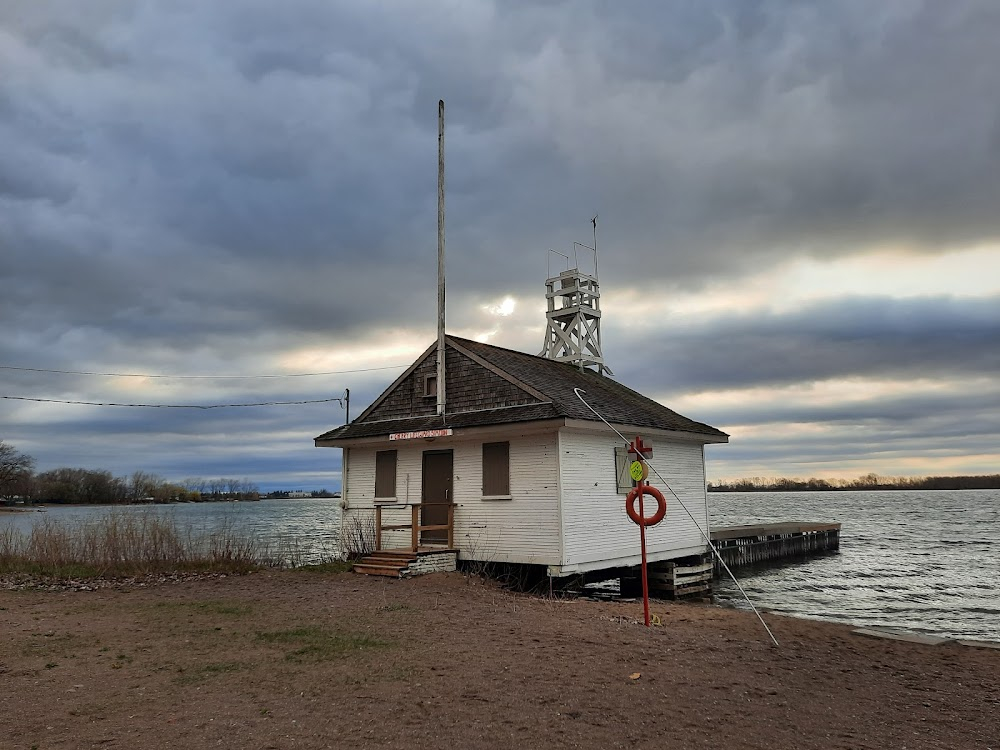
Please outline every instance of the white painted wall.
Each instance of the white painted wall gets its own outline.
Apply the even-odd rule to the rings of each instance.
[[[625,514],[625,495],[617,495],[614,450],[619,441],[613,434],[567,428],[555,433],[507,431],[474,440],[437,439],[431,444],[422,441],[386,443],[385,448],[397,449],[396,505],[383,505],[383,524],[410,523],[410,511],[406,503],[420,501],[423,451],[449,449],[454,451],[455,544],[462,559],[547,565],[554,576],[640,563],[639,530]],[[653,436],[653,463],[707,531],[707,502],[702,444]],[[651,480],[667,497],[668,513],[662,523],[647,530],[648,560],[657,561],[701,553],[707,548],[698,528],[654,475]],[[356,520],[373,518],[375,448],[350,448],[344,498],[348,505],[343,522],[345,534]],[[511,500],[482,500],[482,442],[510,440]],[[383,533],[383,548],[401,548],[410,546],[410,530]],[[647,515],[652,513],[655,500],[648,499]]]
[[[474,440],[436,439],[431,445],[423,441],[387,443],[385,448],[351,448],[344,494],[348,507],[344,514],[345,530],[358,519],[370,519],[374,508],[375,452],[381,449],[397,449],[396,505],[383,506],[383,524],[410,523],[410,509],[401,505],[420,501],[422,455],[425,450],[454,450],[455,545],[461,550],[461,559],[555,565],[560,563],[559,474],[555,432],[521,432],[508,428],[502,432]],[[510,500],[484,500],[482,494],[482,442],[510,441]],[[411,534],[408,530],[383,533],[383,548],[409,547]]]
[[[621,441],[612,433],[583,431],[566,428],[560,431],[563,545],[561,569],[553,574],[580,572],[640,563],[639,527],[630,521],[625,510],[625,496],[617,493],[614,449]],[[705,525],[707,509],[702,445],[653,437],[652,462],[698,521]],[[647,528],[647,554],[650,561],[664,560],[699,553],[707,547],[696,525],[652,472],[651,483],[662,491],[667,501],[667,515],[659,525]],[[655,509],[655,499],[644,500],[647,517]]]

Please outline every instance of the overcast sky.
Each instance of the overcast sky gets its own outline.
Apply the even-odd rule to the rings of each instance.
[[[591,242],[593,214],[598,218],[605,354],[618,379],[684,414],[731,433],[731,444],[708,448],[709,479],[762,475],[835,476],[1000,473],[1000,5],[993,0],[810,2],[557,2],[257,0],[209,4],[200,0],[5,0],[0,15],[0,396],[156,404],[214,404],[325,399],[350,391],[357,416],[435,337],[437,100],[447,105],[448,328],[451,333],[537,354],[543,341],[549,249],[571,254],[574,241]],[[338,403],[207,410],[119,408],[21,401],[0,399],[0,438],[37,458],[39,471],[64,466],[153,472],[169,479],[228,476],[253,479],[264,489],[340,487],[340,451],[313,448],[312,438],[344,421]],[[278,378],[122,378],[34,372],[11,368],[176,375],[340,374]]]

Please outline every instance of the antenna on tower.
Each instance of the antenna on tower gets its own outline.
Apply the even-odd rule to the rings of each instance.
[[[598,262],[596,228],[597,214],[592,220],[594,235],[594,247],[574,241],[573,256],[574,266],[546,280],[547,326],[543,349],[539,356],[576,365],[582,370],[592,366],[599,374],[612,376],[611,370],[605,365],[601,345],[600,323],[601,313],[599,304],[600,294],[597,275]],[[593,256],[593,275],[580,271],[577,248],[591,249]],[[565,259],[568,267],[570,258],[565,254],[549,250]]]
[[[598,215],[596,213],[592,220],[593,230],[593,238],[594,246],[593,244],[595,263],[595,268],[594,273],[595,279],[598,275],[597,235],[596,231]]]

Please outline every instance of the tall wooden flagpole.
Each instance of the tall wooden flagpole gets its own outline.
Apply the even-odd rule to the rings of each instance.
[[[439,99],[438,116],[439,133],[438,152],[438,323],[436,392],[437,414],[443,418],[445,413],[446,397],[445,384],[446,380],[445,359],[445,198],[444,175],[444,101]]]

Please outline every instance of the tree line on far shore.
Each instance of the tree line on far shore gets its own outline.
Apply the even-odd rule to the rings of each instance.
[[[76,468],[61,468],[39,473],[34,473],[35,459],[0,440],[0,502],[9,503],[20,501],[28,503],[103,504],[193,502],[228,500],[259,500],[260,494],[257,485],[246,479],[219,478],[215,479],[190,478],[178,483],[168,481],[156,475],[142,471],[135,471],[128,477],[114,477],[110,471]]]
[[[855,479],[838,479],[753,477],[707,483],[707,489],[711,492],[799,491],[850,490],[941,490],[972,489],[1000,489],[1000,474],[967,476],[901,477],[889,477],[870,473]]]

